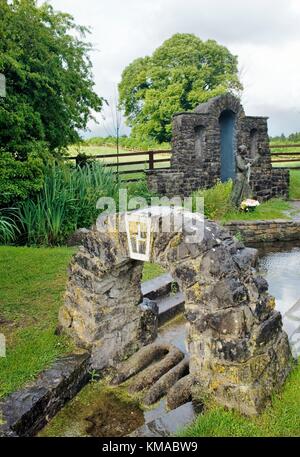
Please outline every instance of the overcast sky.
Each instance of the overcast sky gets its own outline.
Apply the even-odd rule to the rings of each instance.
[[[122,0],[49,0],[55,9],[71,13],[78,24],[91,26],[92,32],[90,39],[97,50],[91,54],[97,93],[110,100],[115,98],[122,70],[135,58],[151,54],[163,41],[176,33],[194,33],[202,39],[213,39],[228,47],[230,51],[238,56],[240,75],[244,87],[243,102],[246,114],[269,116],[269,135],[286,134],[300,130],[300,0]],[[104,134],[110,129],[108,119],[104,130],[102,116],[99,116],[100,126],[91,125],[92,134]]]

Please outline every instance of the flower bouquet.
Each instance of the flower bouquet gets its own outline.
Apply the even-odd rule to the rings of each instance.
[[[257,200],[251,199],[245,199],[247,200],[243,200],[240,205],[240,209],[245,212],[247,212],[254,211],[256,207],[260,205],[260,204]]]

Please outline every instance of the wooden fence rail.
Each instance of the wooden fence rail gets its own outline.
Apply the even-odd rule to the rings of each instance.
[[[102,160],[105,166],[113,168],[113,172],[120,175],[124,175],[126,181],[137,181],[140,177],[130,177],[135,174],[139,175],[146,170],[152,170],[157,168],[162,169],[166,169],[170,167],[170,162],[171,150],[149,150],[147,151],[136,151],[116,153],[103,154],[88,156],[88,158]],[[300,166],[300,144],[270,144],[272,163],[276,164],[295,163],[299,162]],[[290,149],[292,148],[299,148],[299,151],[278,151],[278,149]],[[77,156],[70,156],[63,158],[66,160],[77,160]],[[287,168],[295,170],[300,168],[296,166],[287,166]],[[163,167],[157,167],[156,164],[163,164],[163,163],[167,165]],[[123,161],[123,159],[128,157],[134,160]],[[107,159],[116,159],[113,161],[107,161]],[[128,178],[125,177],[129,174]]]
[[[289,166],[289,164],[296,163],[300,164],[300,143],[294,143],[292,144],[271,144],[270,146],[272,158],[272,163],[277,165],[280,164],[284,164],[283,166],[291,170],[299,170],[300,166]],[[295,150],[289,150],[292,148],[299,148],[296,152]],[[284,151],[278,151],[278,149],[284,149]]]
[[[93,159],[102,160],[104,165],[114,169],[113,172],[120,175],[128,175],[144,173],[145,170],[152,170],[156,168],[156,164],[166,163],[165,167],[158,166],[161,169],[166,169],[170,167],[170,160],[171,150],[149,150],[147,151],[140,151],[116,153],[94,155],[86,157]],[[66,160],[73,160],[77,161],[77,156],[69,156],[64,158]],[[142,160],[135,160],[123,161],[123,159],[128,157],[132,159],[138,158]],[[126,181],[137,181],[139,177],[133,178],[129,177]],[[116,159],[113,161],[108,163],[107,159]],[[160,157],[166,155],[165,159]],[[135,167],[140,166],[142,167]]]

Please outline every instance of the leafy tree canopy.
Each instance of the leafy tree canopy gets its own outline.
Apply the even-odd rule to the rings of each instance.
[[[132,128],[132,135],[138,138],[150,137],[159,142],[170,141],[171,137],[171,117],[176,112],[193,110],[197,104],[207,101],[211,97],[228,92],[238,93],[243,88],[238,77],[237,58],[225,47],[212,40],[203,41],[193,34],[175,34],[154,51],[151,57],[138,58],[128,65],[123,72],[119,87],[120,105],[124,110],[128,123]]]
[[[87,29],[76,25],[70,15],[55,11],[47,2],[38,7],[36,0],[0,0],[0,72],[6,76],[7,96],[0,99],[0,150],[13,153],[14,159],[25,161],[31,153],[40,155],[39,151],[48,148],[51,153],[59,152],[63,148],[79,139],[78,130],[85,129],[93,111],[101,111],[102,99],[94,91],[89,54],[91,46],[86,40]]]

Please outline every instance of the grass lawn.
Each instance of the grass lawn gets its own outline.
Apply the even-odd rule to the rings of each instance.
[[[290,170],[290,198],[293,199],[300,199],[300,170]]]
[[[252,212],[247,212],[235,211],[227,212],[222,218],[222,222],[227,222],[235,220],[259,220],[282,219],[288,219],[288,215],[284,212],[290,209],[290,204],[286,201],[279,199],[272,199],[262,203]]]
[[[143,277],[143,281],[151,280],[152,279],[166,272],[164,271],[162,267],[159,266],[159,265],[147,262],[144,264]]]
[[[72,346],[65,336],[55,336],[54,332],[57,324],[57,315],[65,287],[67,265],[74,251],[70,248],[43,248],[9,247],[0,246],[0,333],[5,334],[7,345],[7,358],[0,358],[0,397],[5,395],[19,388],[27,381],[32,379],[58,356],[71,350]]]
[[[247,418],[233,411],[228,411],[221,407],[212,405],[206,409],[205,413],[198,416],[194,423],[187,427],[179,433],[180,436],[189,437],[266,437],[300,436],[300,365],[298,363],[293,370],[280,393],[274,395],[271,403],[260,416],[253,418]]]
[[[75,249],[65,247],[45,248],[10,247],[0,246],[0,332],[6,336],[7,358],[0,358],[0,398],[19,388],[32,379],[60,355],[68,352],[74,348],[68,338],[61,336],[56,336],[54,332],[57,324],[58,309],[62,303],[65,287],[67,266]],[[164,271],[157,265],[145,263],[143,280],[147,280],[159,275]]]

